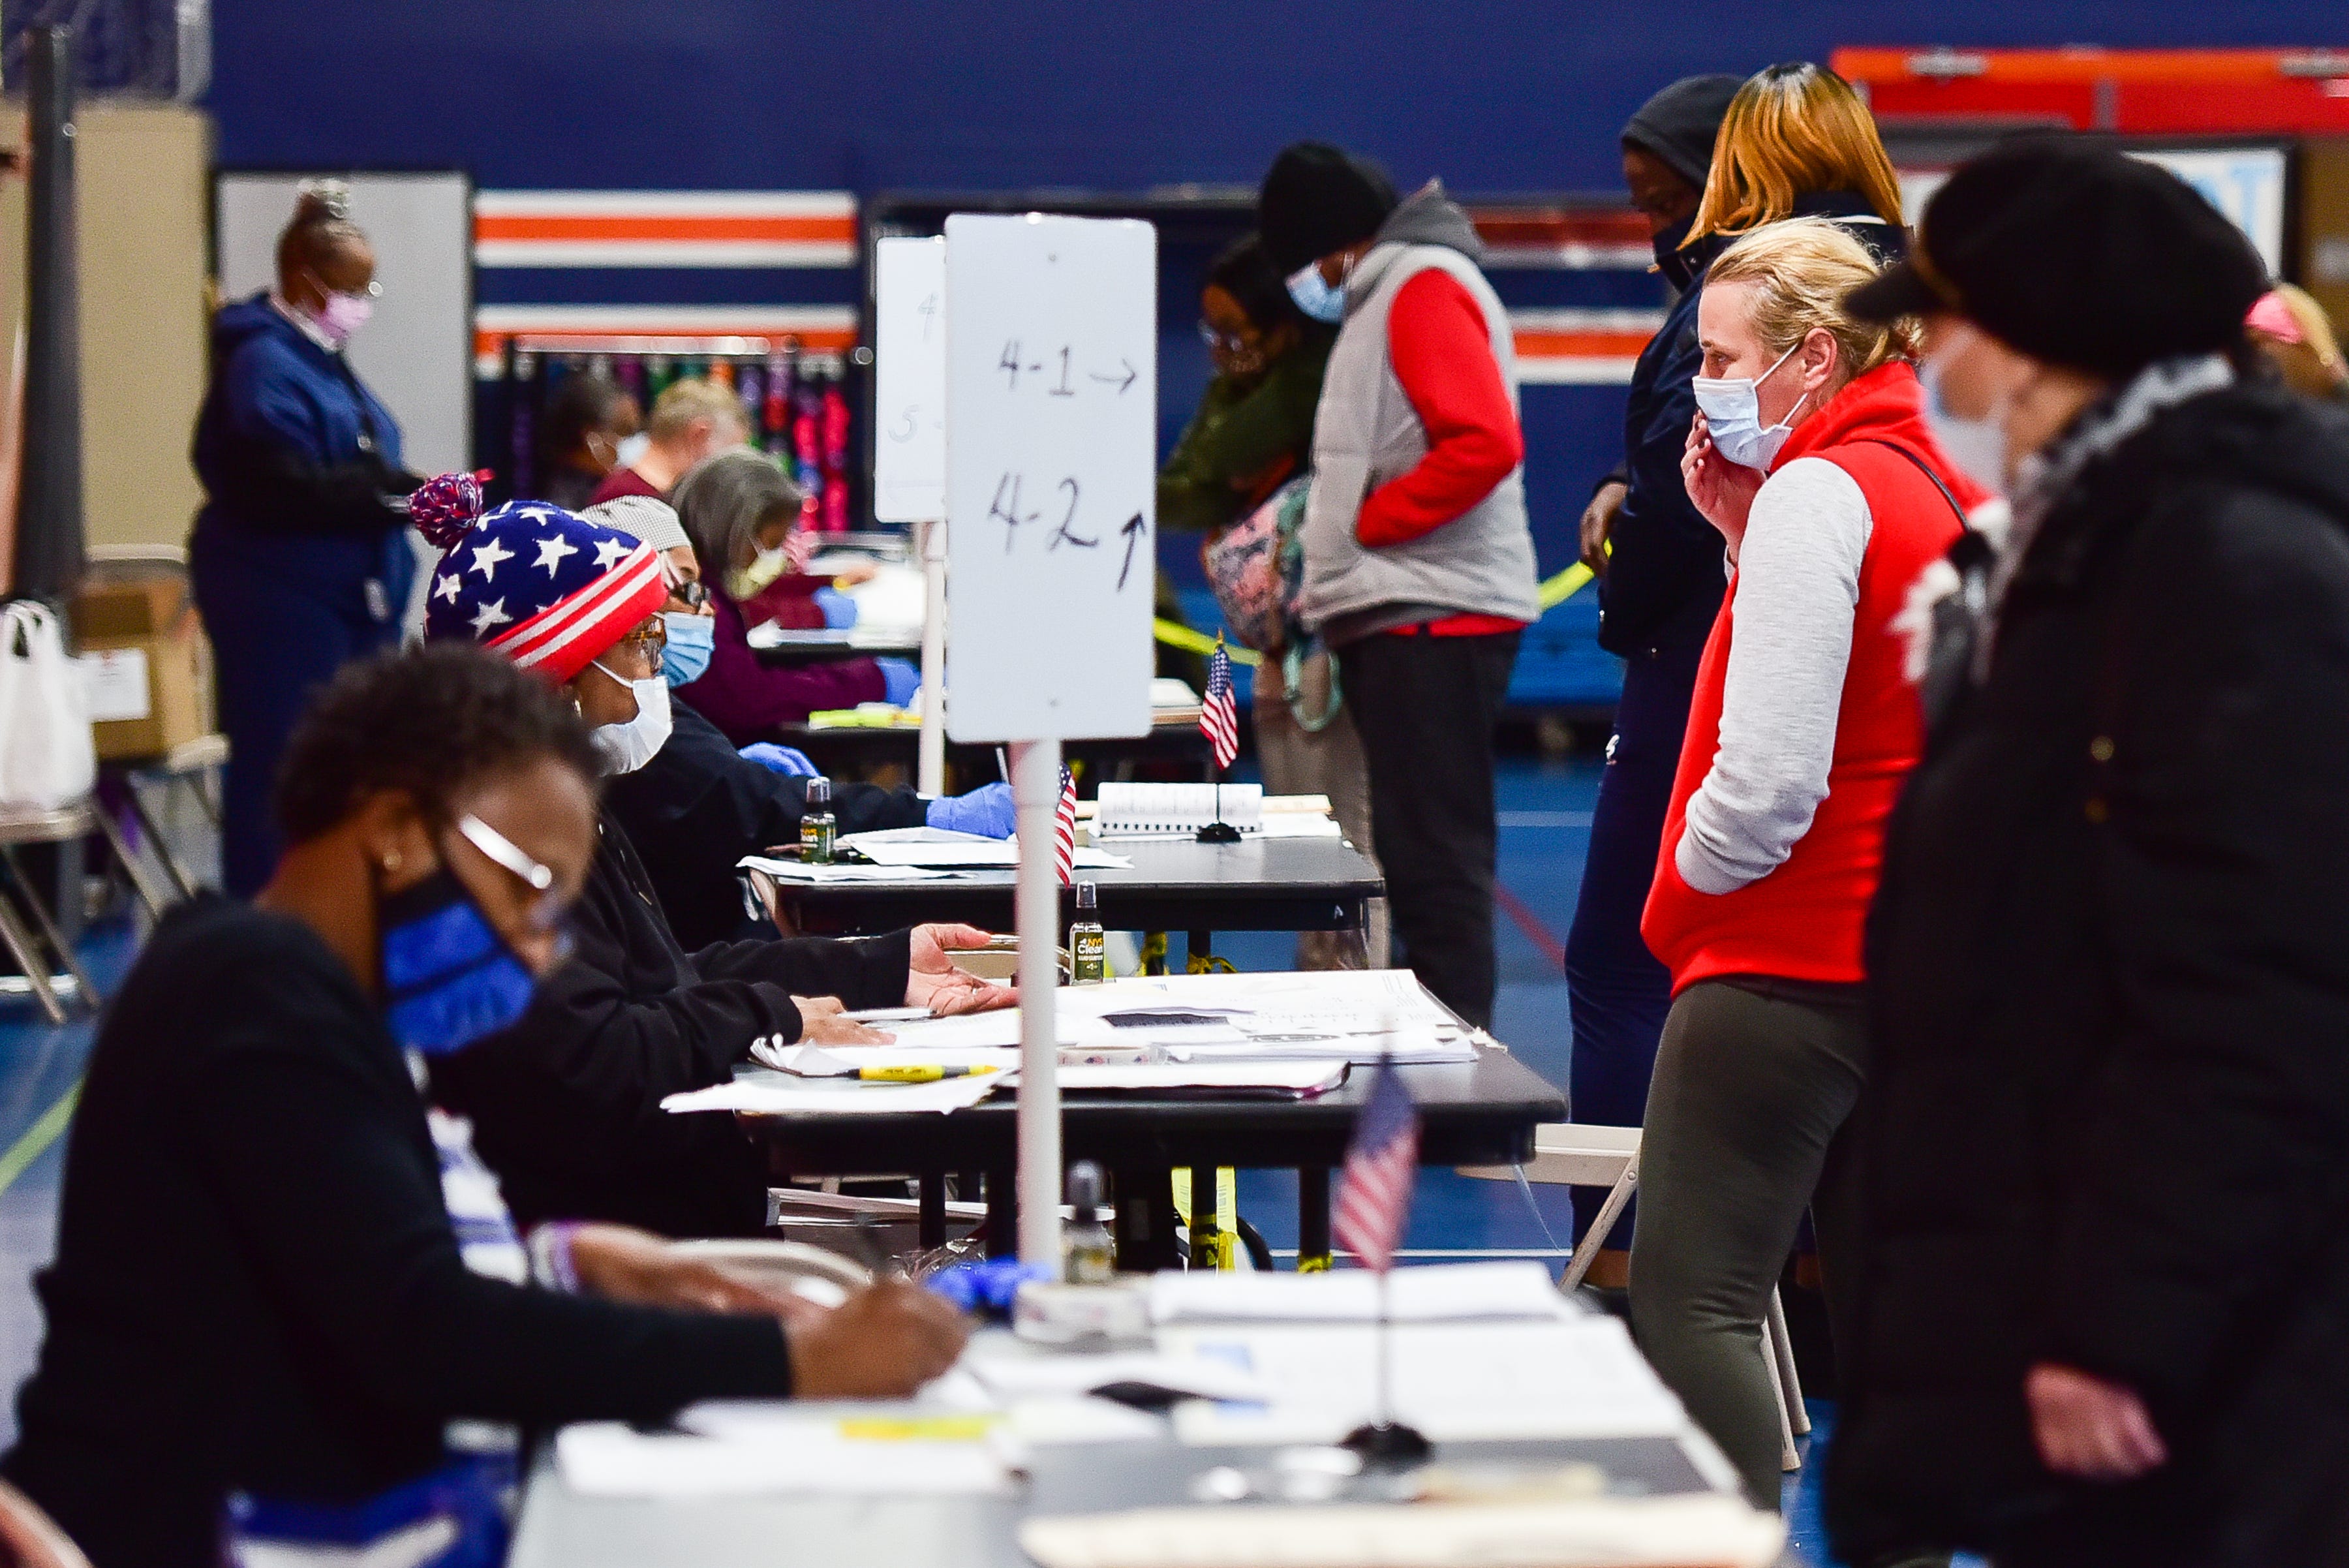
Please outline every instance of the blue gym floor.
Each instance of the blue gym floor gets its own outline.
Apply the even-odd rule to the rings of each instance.
[[[1535,1072],[1563,1086],[1568,1063],[1568,1013],[1558,949],[1573,911],[1599,769],[1594,759],[1505,759],[1499,788],[1501,911],[1496,915],[1501,984],[1495,1031]],[[33,1364],[41,1326],[29,1279],[50,1253],[65,1140],[43,1137],[65,1119],[57,1108],[78,1080],[92,1034],[88,1023],[47,1027],[28,998],[0,998],[0,1447],[14,1438],[13,1390]],[[1511,1255],[1541,1256],[1556,1267],[1570,1230],[1564,1192],[1537,1189],[1538,1217],[1516,1188],[1430,1170],[1420,1178],[1406,1247],[1425,1257]],[[1294,1181],[1270,1172],[1242,1177],[1240,1208],[1277,1251],[1294,1255]],[[1787,1505],[1796,1545],[1809,1563],[1827,1563],[1816,1508],[1816,1458],[1787,1484]],[[1293,948],[1286,936],[1235,935],[1218,939],[1218,951],[1247,970],[1288,967]],[[88,956],[102,988],[118,978],[129,960],[129,937],[119,929],[92,938]],[[1831,1408],[1814,1404],[1814,1456],[1831,1423]],[[171,1195],[158,1194],[166,1223]]]

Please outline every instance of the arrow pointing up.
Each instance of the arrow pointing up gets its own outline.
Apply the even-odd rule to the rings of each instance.
[[[1138,371],[1128,359],[1122,357],[1121,361],[1124,373],[1123,377],[1089,372],[1089,379],[1100,383],[1116,385],[1119,394],[1123,395],[1138,378]]]
[[[1127,542],[1124,556],[1116,587],[1121,591],[1125,587],[1138,541],[1147,530],[1143,514],[1138,512],[1119,530]]]

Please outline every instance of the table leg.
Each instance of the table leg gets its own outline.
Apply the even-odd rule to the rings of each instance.
[[[990,1258],[1016,1256],[1018,1252],[1016,1173],[1010,1169],[995,1169],[988,1172],[986,1178],[986,1196],[988,1217],[988,1254]]]
[[[1188,951],[1186,967],[1189,972],[1196,973],[1207,972],[1212,961],[1213,936],[1211,931],[1194,929],[1187,934]]]
[[[1299,1272],[1326,1272],[1331,1265],[1330,1192],[1330,1172],[1325,1167],[1299,1169]]]
[[[1154,1272],[1176,1265],[1174,1245],[1176,1219],[1172,1199],[1170,1173],[1165,1167],[1124,1168],[1112,1173],[1118,1269],[1123,1272]]]
[[[926,1251],[942,1247],[947,1240],[946,1211],[946,1176],[941,1170],[925,1170],[919,1177],[919,1245]]]

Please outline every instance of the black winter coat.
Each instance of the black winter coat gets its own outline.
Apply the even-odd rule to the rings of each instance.
[[[623,1222],[678,1237],[756,1234],[765,1224],[765,1168],[757,1150],[727,1113],[671,1114],[659,1108],[664,1096],[728,1082],[756,1040],[770,1035],[796,1040],[802,1022],[791,996],[838,995],[851,1009],[902,1004],[908,975],[908,933],[858,940],[806,939],[714,944],[688,956],[671,935],[648,879],[625,832],[607,812],[600,823],[602,840],[571,923],[575,948],[569,961],[542,983],[523,1018],[510,1029],[433,1063],[432,1094],[446,1109],[471,1118],[477,1152],[494,1172],[519,1226],[564,1218]]]
[[[1868,949],[1874,1055],[1861,1131],[1868,1178],[1861,1333],[1844,1360],[1846,1403],[1829,1460],[1829,1521],[1845,1560],[1926,1544],[1984,1547],[2005,1564],[2311,1564],[2349,1562],[2349,421],[2268,383],[2230,387],[2178,404],[2082,472],[2044,522],[2009,592],[1986,684],[1963,687],[1934,728],[1891,826]],[[2128,1385],[2146,1399],[2172,1461],[2143,1481],[2116,1488],[2060,1481],[2037,1463],[2023,1393],[2026,1369],[2049,1360]]]
[[[783,775],[744,759],[720,731],[687,702],[672,703],[673,727],[668,740],[642,769],[606,781],[606,805],[633,841],[677,941],[689,950],[729,940],[772,934],[772,924],[747,916],[735,867],[741,856],[797,842],[807,780]],[[923,825],[926,805],[913,791],[833,780],[833,809],[840,834]]]

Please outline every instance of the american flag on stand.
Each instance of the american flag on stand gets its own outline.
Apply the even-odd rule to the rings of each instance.
[[[1369,1097],[1357,1116],[1334,1207],[1332,1231],[1338,1245],[1356,1255],[1366,1268],[1382,1273],[1392,1266],[1404,1227],[1415,1182],[1420,1128],[1416,1109],[1391,1060],[1382,1057]]]
[[[1072,883],[1076,835],[1077,793],[1071,771],[1064,764],[1060,771],[1060,791],[1056,806],[1054,832],[1054,859],[1060,885],[1066,887]]]
[[[1220,636],[1209,659],[1206,687],[1198,725],[1210,742],[1217,772],[1229,768],[1237,753],[1238,736],[1231,661]]]

